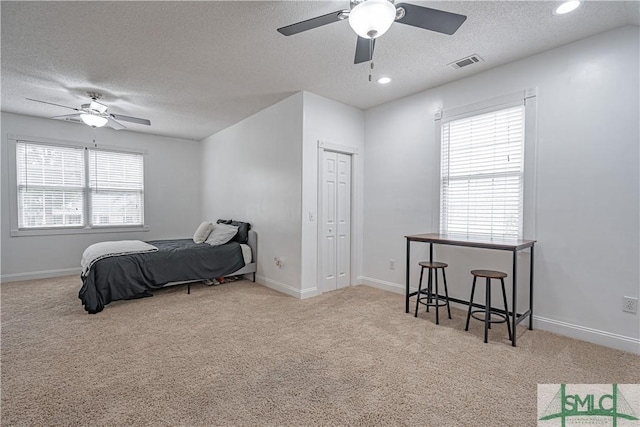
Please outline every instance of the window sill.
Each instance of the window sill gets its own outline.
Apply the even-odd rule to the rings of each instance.
[[[62,235],[85,234],[116,233],[147,232],[150,230],[149,226],[144,226],[122,227],[106,227],[102,228],[98,227],[94,228],[59,228],[61,229],[53,228],[43,229],[21,230],[12,229],[10,235],[13,237],[42,236]]]

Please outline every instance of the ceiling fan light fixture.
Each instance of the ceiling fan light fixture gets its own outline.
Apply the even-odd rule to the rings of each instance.
[[[106,125],[108,121],[108,119],[99,115],[95,114],[87,113],[84,113],[80,114],[80,119],[86,124],[93,127],[102,127]]]
[[[580,6],[582,2],[578,0],[569,0],[571,1],[566,1],[561,4],[554,10],[554,14],[556,15],[560,15],[564,14],[569,13],[575,10]]]
[[[349,15],[349,23],[353,30],[361,37],[369,39],[374,39],[384,34],[390,27],[396,17],[396,9],[393,3],[388,0],[364,0],[353,7]]]

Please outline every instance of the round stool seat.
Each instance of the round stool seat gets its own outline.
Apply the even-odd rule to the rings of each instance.
[[[440,262],[436,262],[422,261],[424,262],[419,262],[419,265],[424,268],[430,268],[428,269],[435,268],[443,268],[448,267],[448,264]]]
[[[477,320],[483,321],[484,325],[484,342],[488,343],[488,329],[491,329],[491,323],[506,323],[509,339],[512,340],[511,326],[509,320],[509,312],[504,281],[507,274],[503,272],[492,270],[472,270],[473,280],[471,294],[465,327],[465,331],[469,331],[469,322],[471,317]],[[480,310],[473,310],[474,302],[474,295],[476,286],[476,282],[478,277],[486,279],[485,306]],[[500,280],[504,306],[504,310],[500,310],[496,309],[491,306],[491,279],[496,279]],[[515,319],[516,313],[514,313],[514,327],[515,329]],[[492,316],[497,316],[499,319],[492,319]],[[482,313],[482,317],[475,315]]]
[[[503,272],[491,270],[472,270],[471,273],[473,276],[487,278],[493,278],[497,279],[506,278],[507,274]]]

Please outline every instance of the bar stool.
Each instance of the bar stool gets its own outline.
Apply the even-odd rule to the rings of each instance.
[[[509,319],[509,313],[504,282],[504,279],[508,274],[498,271],[488,270],[472,270],[471,273],[474,276],[468,313],[466,321],[465,331],[468,331],[470,316],[477,320],[484,321],[484,343],[488,343],[488,331],[491,327],[491,323],[506,323],[507,325],[509,340],[512,340],[512,334]],[[502,288],[504,307],[504,314],[495,309],[491,308],[491,279],[500,279]],[[485,308],[482,310],[472,310],[477,277],[486,278],[486,289]],[[474,316],[475,313],[484,313],[484,319]],[[491,319],[492,314],[501,318],[497,320]]]
[[[417,317],[419,305],[420,304],[426,305],[426,311],[429,312],[429,307],[432,306],[436,308],[436,324],[439,324],[439,307],[446,305],[448,313],[448,318],[451,319],[451,314],[450,310],[447,285],[446,280],[445,269],[449,264],[438,262],[431,262],[425,261],[423,262],[418,262],[421,269],[419,285],[417,297],[415,313],[414,317]],[[442,269],[442,273],[445,292],[445,298],[441,297],[438,292],[438,282],[437,273],[438,269]],[[421,289],[424,270],[426,267],[429,271],[428,284],[426,293]],[[432,291],[432,276],[435,276],[435,295]]]

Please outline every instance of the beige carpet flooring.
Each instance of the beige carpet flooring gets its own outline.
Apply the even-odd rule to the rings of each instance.
[[[517,349],[508,344],[505,325],[493,327],[488,345],[482,342],[482,324],[474,320],[470,332],[464,332],[465,311],[453,310],[454,320],[443,319],[438,327],[432,314],[421,313],[418,319],[403,312],[403,296],[363,286],[353,287],[300,301],[247,281],[212,287],[194,285],[189,296],[184,285],[158,291],[153,298],[112,303],[99,315],[86,315],[77,296],[81,281],[76,277],[1,284],[1,405],[2,425],[52,426],[107,426],[148,425],[152,426],[279,425],[533,426],[537,424],[537,383],[640,383],[640,357],[536,330],[519,329]]]

